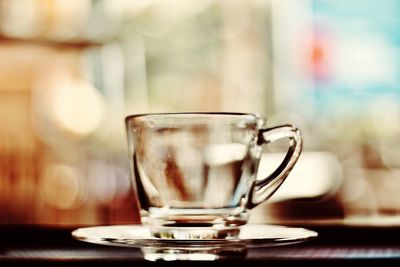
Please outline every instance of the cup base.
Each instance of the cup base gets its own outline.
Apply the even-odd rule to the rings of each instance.
[[[190,224],[174,223],[170,223],[172,224],[156,225],[150,226],[150,230],[153,237],[167,239],[195,240],[222,239],[233,239],[238,237],[240,232],[240,228],[236,226],[226,226],[216,225],[205,223]]]
[[[220,260],[225,258],[234,259],[241,259],[247,256],[247,250],[245,246],[236,246],[238,247],[217,248],[219,249],[211,248],[206,248],[182,249],[160,248],[156,248],[148,247],[142,248],[142,251],[146,260],[151,261],[171,261],[175,260],[196,261],[209,261]]]

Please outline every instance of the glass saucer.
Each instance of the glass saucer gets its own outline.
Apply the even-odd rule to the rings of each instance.
[[[115,246],[119,246],[141,248],[144,253],[145,259],[152,260],[174,260],[178,259],[191,260],[213,260],[218,258],[222,255],[237,256],[244,256],[247,248],[263,247],[267,247],[292,244],[306,241],[315,238],[318,234],[314,231],[303,228],[290,227],[274,225],[252,224],[241,226],[238,238],[230,239],[207,239],[203,240],[195,239],[177,239],[157,238],[152,236],[148,227],[143,225],[126,225],[100,226],[80,228],[72,232],[72,235],[75,239],[91,243]]]

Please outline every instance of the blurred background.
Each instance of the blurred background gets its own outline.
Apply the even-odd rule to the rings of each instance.
[[[144,0],[0,0],[0,224],[80,225],[133,223],[139,221],[135,196],[130,187],[124,120],[127,114],[151,112],[204,111],[251,112],[266,116],[270,125],[292,123],[301,128],[305,142],[304,152],[292,174],[271,201],[255,209],[253,222],[323,222],[389,224],[400,224],[400,74],[400,2],[395,0],[358,0],[350,2],[343,0],[252,0],[248,1]],[[261,165],[260,175],[264,176],[282,156],[285,144],[277,144],[269,147]]]

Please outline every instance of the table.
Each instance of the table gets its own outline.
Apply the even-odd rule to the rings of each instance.
[[[242,266],[298,266],[323,266],[330,264],[337,266],[362,266],[366,265],[381,266],[400,266],[400,226],[387,227],[332,225],[299,225],[318,232],[320,236],[313,240],[298,244],[277,247],[250,249],[243,258],[225,258],[219,261],[211,262],[197,262],[204,266],[209,264],[214,265],[230,264],[233,262],[238,263]],[[112,247],[87,243],[73,240],[70,233],[77,227],[55,227],[39,225],[0,225],[0,266],[29,266],[33,265],[48,266],[83,266],[87,265],[96,266],[145,266],[158,264],[163,265],[188,265],[193,266],[194,262],[153,262],[145,261],[140,250],[132,248]]]

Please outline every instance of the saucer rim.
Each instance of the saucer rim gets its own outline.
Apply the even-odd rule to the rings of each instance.
[[[126,238],[106,237],[108,236],[98,237],[85,233],[85,231],[89,231],[97,229],[104,229],[111,230],[114,228],[127,230],[130,228],[137,228],[134,230],[149,230],[148,225],[138,224],[122,224],[120,225],[104,225],[81,227],[76,229],[71,232],[72,237],[77,240],[90,243],[112,246],[138,248],[171,248],[180,249],[203,248],[215,249],[225,247],[243,247],[250,248],[279,246],[300,243],[314,239],[319,236],[317,232],[306,228],[280,225],[266,224],[247,224],[241,227],[243,228],[256,227],[263,227],[287,230],[297,230],[303,233],[301,236],[281,237],[246,238],[242,238],[222,239],[209,239],[205,240],[193,239],[176,239],[158,238],[149,236],[149,238],[132,238],[132,236]]]

